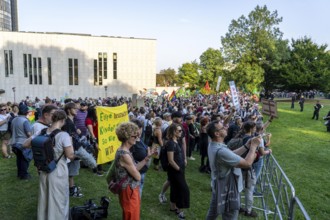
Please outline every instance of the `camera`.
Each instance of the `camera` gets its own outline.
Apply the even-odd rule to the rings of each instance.
[[[107,218],[108,214],[108,209],[110,202],[108,198],[104,196],[103,196],[100,201],[100,206],[96,205],[93,201],[92,199],[87,200],[83,206],[75,206],[70,209],[70,220],[88,220],[92,219],[93,220],[98,219]]]
[[[75,151],[79,149],[81,147],[83,147],[88,153],[92,153],[94,152],[94,148],[93,144],[89,143],[89,142],[86,137],[87,136],[80,136],[77,134],[73,135],[72,134],[73,146]]]

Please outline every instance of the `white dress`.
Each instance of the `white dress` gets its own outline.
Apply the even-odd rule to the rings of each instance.
[[[39,181],[39,188],[38,211],[38,220],[65,220],[69,219],[69,191],[68,172],[68,168],[65,155],[64,154],[58,162],[56,168],[52,173],[40,172]],[[71,139],[68,133],[64,132],[59,132],[55,137],[55,145],[54,149],[55,153],[55,158],[59,158],[64,151],[64,147],[72,146]]]

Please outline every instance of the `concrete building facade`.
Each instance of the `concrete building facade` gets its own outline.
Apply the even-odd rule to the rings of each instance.
[[[82,34],[56,33],[14,32],[0,31],[0,102],[10,101],[14,101],[18,102],[28,96],[31,98],[37,97],[42,98],[48,96],[58,100],[64,97],[70,97],[74,98],[83,97],[130,96],[134,93],[137,93],[144,88],[154,88],[156,84],[156,39],[148,39],[101,36],[94,36]]]
[[[17,0],[0,0],[0,30],[3,31],[18,31],[18,21],[17,4]]]

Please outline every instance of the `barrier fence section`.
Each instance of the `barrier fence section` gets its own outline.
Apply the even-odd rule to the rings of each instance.
[[[254,208],[263,212],[264,218],[265,220],[272,219],[286,219],[290,220],[299,219],[303,219],[310,220],[310,218],[302,203],[295,194],[295,190],[292,184],[278,163],[273,155],[268,155],[265,157],[264,155],[264,163],[261,175],[256,187],[257,190],[263,194],[260,196],[255,196],[255,203],[262,207],[254,207]]]

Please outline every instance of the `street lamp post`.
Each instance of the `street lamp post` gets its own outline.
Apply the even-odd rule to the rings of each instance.
[[[104,86],[105,92],[105,98],[107,98],[107,92],[108,86]]]
[[[16,103],[16,99],[15,95],[16,89],[17,88],[13,87],[12,88],[14,95],[14,103]]]

